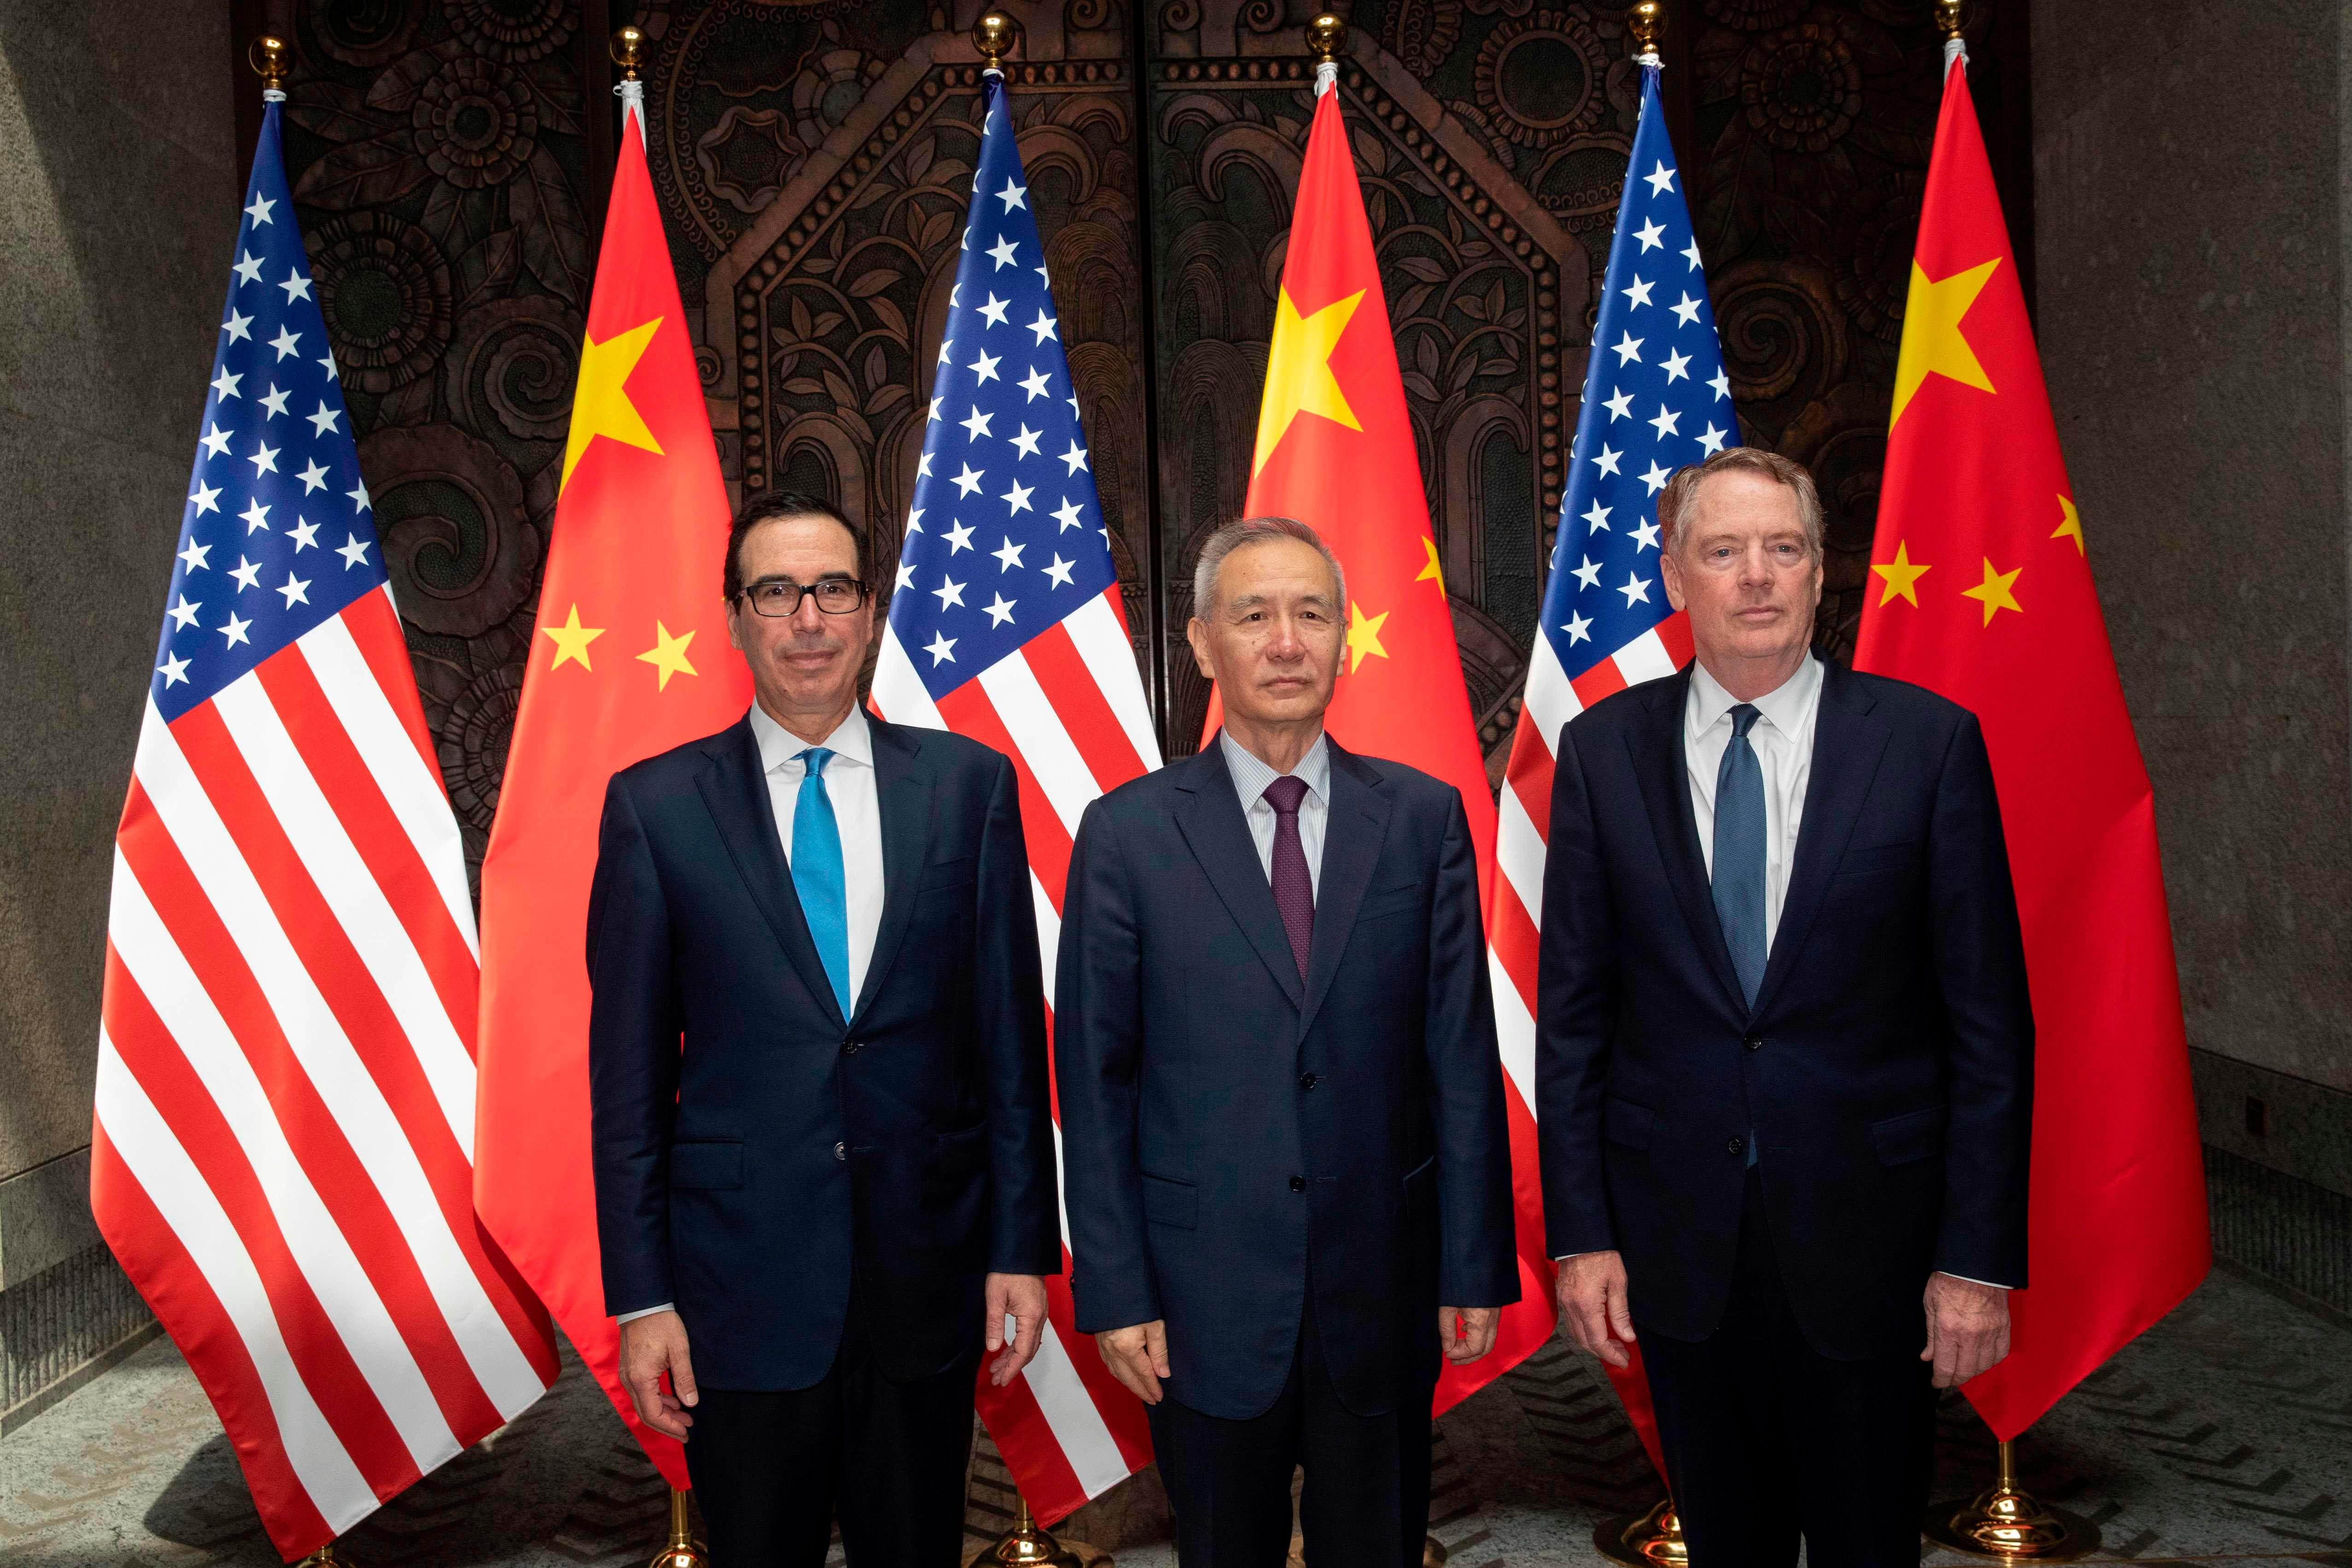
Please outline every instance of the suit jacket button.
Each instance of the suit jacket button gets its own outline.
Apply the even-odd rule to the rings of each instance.
[[[853,1040],[845,1043],[842,1048],[842,1054],[845,1056],[853,1056],[858,1053],[862,1048],[862,1042]]]
[[[1297,1085],[1303,1090],[1311,1090],[1316,1086],[1319,1080],[1317,1074],[1310,1072],[1300,1075]]]
[[[1745,1152],[1746,1145],[1742,1137],[1735,1135],[1727,1139],[1727,1153],[1733,1155],[1739,1155]]]
[[[1295,1193],[1300,1193],[1305,1190],[1307,1184],[1305,1178],[1299,1176],[1295,1176],[1289,1178],[1289,1189]]]
[[[833,1153],[836,1162],[845,1162],[846,1156],[846,1148],[845,1142],[837,1142],[834,1146]]]
[[[1743,1043],[1746,1049],[1752,1051],[1761,1049],[1764,1042],[1760,1036],[1751,1035],[1745,1038]]]

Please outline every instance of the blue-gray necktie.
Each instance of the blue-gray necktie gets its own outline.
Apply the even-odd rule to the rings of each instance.
[[[848,979],[848,952],[844,854],[837,820],[822,774],[835,753],[825,747],[811,747],[801,755],[806,769],[795,800],[791,863],[793,882],[814,943],[845,1019],[853,1012]]]
[[[1747,1002],[1753,1008],[1766,965],[1766,812],[1760,766],[1748,736],[1759,715],[1754,705],[1739,704],[1729,710],[1734,730],[1718,766],[1713,827],[1712,894],[1723,934]]]

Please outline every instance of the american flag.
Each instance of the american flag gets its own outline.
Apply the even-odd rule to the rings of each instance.
[[[885,720],[954,730],[986,743],[1013,759],[1018,777],[1049,1007],[1054,991],[1059,915],[1072,842],[1085,808],[1100,794],[1160,765],[1160,754],[1121,606],[1109,533],[1099,505],[1050,287],[1048,267],[999,75],[984,77],[985,121],[962,248],[936,369],[928,426],[872,696]],[[1048,1281],[1052,1317],[1037,1357],[1007,1389],[981,1385],[980,1410],[1034,1512],[1051,1522],[1150,1460],[1142,1406],[1101,1364],[1091,1337],[1076,1333],[1066,1276]]]
[[[1687,204],[1661,110],[1657,68],[1645,65],[1640,113],[1602,288],[1571,461],[1524,702],[1498,805],[1497,875],[1488,926],[1500,1041],[1507,1064],[1522,1088],[1532,1088],[1541,896],[1556,747],[1561,727],[1584,708],[1629,685],[1674,673],[1692,653],[1685,619],[1669,606],[1658,564],[1657,496],[1675,470],[1738,443],[1738,426]]]
[[[546,1317],[476,1225],[471,1198],[478,949],[460,841],[425,727],[342,394],[282,170],[278,102],[269,102],[260,134],[114,866],[97,1075],[91,1202],[103,1235],[201,1379],[226,1427],[271,1538],[289,1559],[315,1549],[533,1403],[557,1371]]]

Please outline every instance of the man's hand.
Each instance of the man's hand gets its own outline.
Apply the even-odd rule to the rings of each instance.
[[[1096,1336],[1101,1358],[1121,1383],[1150,1406],[1159,1404],[1164,1396],[1160,1382],[1171,1376],[1164,1320],[1154,1320],[1141,1324],[1099,1333]]]
[[[688,1335],[676,1311],[663,1311],[620,1324],[618,1358],[619,1371],[641,1420],[653,1429],[681,1441],[687,1440],[693,1417],[685,1412],[699,1401],[688,1353]],[[663,1373],[668,1373],[675,1394],[664,1394],[661,1384]]]
[[[1461,1308],[1441,1307],[1439,1312],[1441,1344],[1447,1361],[1454,1364],[1466,1364],[1481,1358],[1492,1349],[1499,1320],[1499,1308],[1490,1307]]]
[[[1956,1387],[1969,1381],[2003,1359],[2009,1354],[2011,1332],[2008,1291],[1940,1272],[1930,1275],[1924,1296],[1927,1341],[1919,1359],[1934,1363],[1934,1385],[1939,1389]]]
[[[1629,1367],[1631,1359],[1623,1346],[1633,1343],[1636,1336],[1631,1318],[1626,1274],[1620,1252],[1610,1250],[1577,1255],[1561,1262],[1557,1270],[1556,1291],[1559,1318],[1579,1348],[1613,1368]]]
[[[1034,1357],[1039,1346],[1048,1310],[1047,1296],[1043,1279],[1037,1275],[988,1273],[985,1283],[986,1348],[991,1354],[1001,1352],[988,1368],[992,1385],[1001,1387],[1008,1385]],[[1009,1343],[1003,1324],[1009,1315],[1013,1321]]]

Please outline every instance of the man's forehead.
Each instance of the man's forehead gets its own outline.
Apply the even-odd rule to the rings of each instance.
[[[753,526],[743,543],[744,564],[766,573],[782,570],[780,563],[789,560],[796,564],[823,563],[821,570],[856,571],[856,545],[846,530],[833,518],[810,515],[768,518]]]

